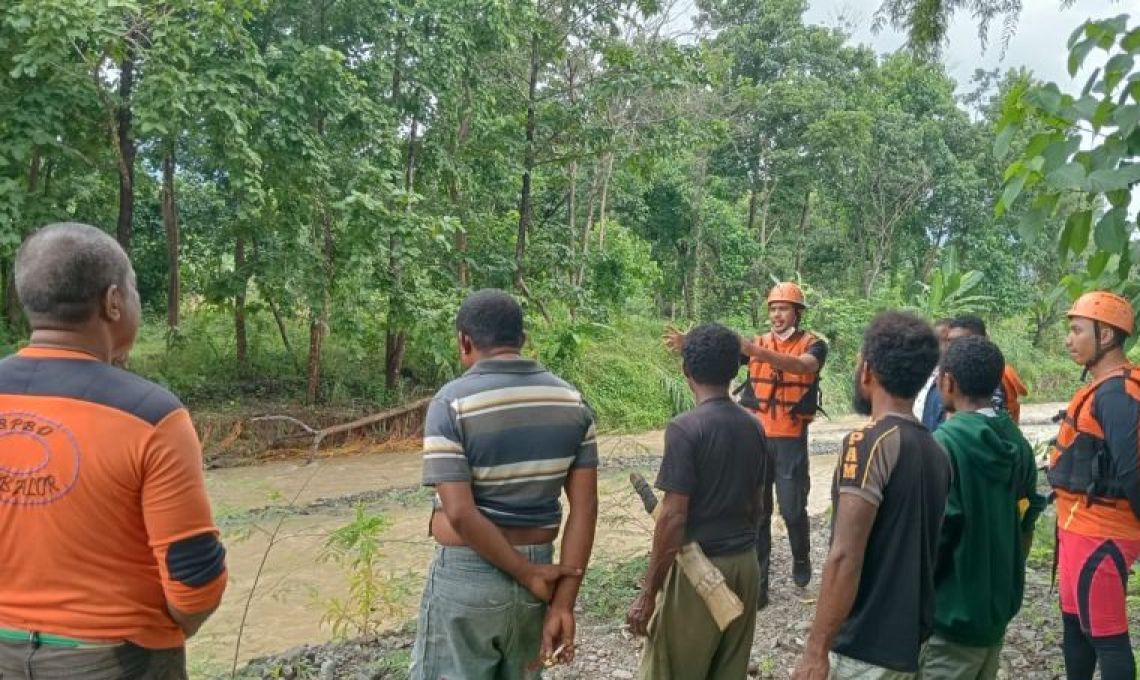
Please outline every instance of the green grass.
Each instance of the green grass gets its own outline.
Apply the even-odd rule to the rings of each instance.
[[[401,649],[389,653],[379,658],[370,666],[369,671],[384,678],[398,679],[402,680],[409,677],[409,669],[412,657],[412,649]]]
[[[607,622],[624,621],[629,607],[639,592],[641,581],[648,567],[648,554],[619,561],[602,561],[591,565],[583,582],[578,601],[588,616]]]
[[[630,318],[583,335],[575,354],[570,360],[558,361],[542,357],[550,367],[576,386],[585,396],[594,411],[600,430],[628,432],[662,427],[676,413],[689,408],[692,402],[680,370],[680,359],[663,348],[661,337],[666,323],[638,318]]]
[[[1034,538],[1027,561],[1027,566],[1033,570],[1047,574],[1051,574],[1055,541],[1056,512],[1055,505],[1050,504],[1037,520],[1035,527]]]

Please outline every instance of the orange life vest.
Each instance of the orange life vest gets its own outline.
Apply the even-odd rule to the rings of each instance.
[[[1059,526],[1075,533],[1094,537],[1140,539],[1140,520],[1135,516],[1123,491],[1115,481],[1114,465],[1108,451],[1103,426],[1094,415],[1093,402],[1096,390],[1108,380],[1123,377],[1127,395],[1140,401],[1140,375],[1135,367],[1127,366],[1086,386],[1077,392],[1066,411],[1050,459],[1048,479],[1055,491]]]
[[[759,418],[767,436],[782,438],[802,436],[818,409],[818,374],[797,374],[779,370],[767,363],[752,358],[749,364],[749,378],[757,403],[753,410]],[[818,337],[807,331],[798,331],[786,341],[781,341],[772,333],[756,337],[754,342],[761,347],[778,353],[797,357],[807,353],[812,344],[818,341]]]
[[[1006,409],[1012,420],[1016,423],[1020,423],[1020,407],[1019,398],[1028,395],[1028,391],[1017,372],[1011,365],[1006,364],[1002,379],[1002,387],[1005,395],[1006,403],[1005,402]]]

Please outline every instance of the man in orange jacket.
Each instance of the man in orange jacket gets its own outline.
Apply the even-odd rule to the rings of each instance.
[[[1007,412],[1015,423],[1020,423],[1020,398],[1028,396],[1028,391],[1016,370],[1011,364],[1007,362],[999,386],[995,391],[992,402],[995,410]],[[947,338],[949,342],[965,337],[977,336],[985,338],[988,334],[984,320],[973,314],[965,314],[950,320]]]
[[[1056,494],[1058,525],[1058,569],[1060,600],[1064,627],[1063,648],[1068,680],[1091,680],[1098,664],[1102,680],[1135,680],[1137,670],[1130,641],[1126,602],[1130,567],[1140,556],[1140,478],[1137,425],[1140,420],[1140,371],[1128,361],[1124,349],[1125,339],[1134,332],[1134,313],[1130,302],[1116,294],[1099,291],[1083,295],[1070,310],[1066,346],[1073,360],[1086,368],[1093,381],[1077,392],[1066,411],[1050,461],[1048,479]]]
[[[819,376],[827,357],[828,346],[820,337],[800,328],[806,302],[803,291],[796,283],[782,282],[773,287],[768,296],[770,331],[751,340],[741,338],[742,362],[747,363],[749,377],[740,394],[739,402],[759,419],[769,443],[766,451],[768,475],[763,486],[763,500],[758,531],[757,549],[761,575],[758,608],[766,607],[768,594],[773,488],[788,532],[793,559],[793,580],[798,587],[804,588],[811,580],[810,533],[807,505],[810,482],[808,455],[808,428],[820,406]],[[676,351],[683,345],[684,336],[675,331],[667,334],[666,343]]]

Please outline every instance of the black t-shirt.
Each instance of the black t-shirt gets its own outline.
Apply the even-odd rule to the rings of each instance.
[[[932,634],[934,605],[934,571],[940,530],[951,478],[950,459],[928,431],[911,416],[890,415],[848,435],[843,443],[832,489],[833,508],[838,508],[839,494],[853,493],[879,507],[868,541],[858,592],[852,609],[831,647],[835,652],[874,665],[901,672],[917,672],[920,647]]]
[[[726,397],[707,401],[672,420],[666,430],[664,455],[656,483],[658,490],[689,495],[685,543],[697,541],[707,556],[735,554],[750,548],[755,544],[761,489],[764,474],[766,441],[759,421]]]

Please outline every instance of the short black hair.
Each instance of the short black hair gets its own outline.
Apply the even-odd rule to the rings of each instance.
[[[939,342],[931,326],[924,320],[912,314],[901,312],[884,312],[874,318],[864,333],[862,352],[863,359],[886,391],[893,396],[908,399],[915,397],[928,380],[939,359]]]
[[[721,386],[730,384],[740,368],[741,345],[739,336],[733,331],[718,323],[710,323],[697,327],[686,334],[682,352],[683,363],[686,373],[696,382],[703,385]]]
[[[1000,349],[989,339],[979,336],[971,336],[957,339],[950,344],[941,364],[941,370],[954,377],[963,394],[968,397],[981,399],[990,397],[999,386],[1004,372],[1005,362]]]
[[[17,252],[14,275],[17,295],[26,315],[70,325],[85,322],[95,313],[100,299],[113,284],[125,288],[133,271],[129,258],[117,241],[107,233],[90,225],[75,223],[58,223],[45,226],[26,239]]]
[[[962,329],[967,331],[974,335],[984,337],[988,336],[986,325],[983,319],[975,314],[964,314],[952,319],[950,326],[951,329]]]
[[[1116,347],[1125,348],[1129,337],[1129,334],[1123,330],[1115,327],[1111,327],[1113,334],[1113,346]]]
[[[460,306],[456,320],[456,327],[459,332],[469,337],[477,349],[489,349],[501,347],[519,348],[524,344],[523,314],[520,304],[511,296],[500,289],[482,289],[469,295]]]

